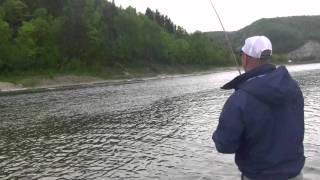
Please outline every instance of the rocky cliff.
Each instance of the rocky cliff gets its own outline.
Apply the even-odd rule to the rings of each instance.
[[[315,41],[308,41],[308,42],[304,44],[304,45],[297,49],[289,53],[288,53],[287,57],[293,61],[295,62],[310,61],[320,60],[320,43]]]

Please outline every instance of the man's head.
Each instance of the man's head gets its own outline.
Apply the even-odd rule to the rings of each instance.
[[[252,36],[254,37],[250,37],[245,40],[245,43],[241,49],[241,57],[242,65],[245,71],[246,72],[258,67],[262,65],[267,63],[267,60],[271,57],[272,53],[272,45],[270,41],[267,37],[263,36]]]

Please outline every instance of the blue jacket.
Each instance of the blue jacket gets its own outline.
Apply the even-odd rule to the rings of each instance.
[[[246,176],[252,179],[265,180],[263,179],[282,180],[286,180],[299,174],[303,167],[305,162],[303,142],[304,134],[304,101],[302,93],[297,83],[293,80],[284,66],[277,68],[273,65],[267,64],[243,74],[237,77],[233,80],[222,87],[222,89],[235,89],[235,92],[229,97],[224,106],[220,116],[217,128],[212,137],[215,143],[217,150],[222,153],[235,153],[235,161],[240,171]]]

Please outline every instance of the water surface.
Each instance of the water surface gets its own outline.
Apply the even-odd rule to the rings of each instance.
[[[232,91],[223,91],[218,88],[238,74],[235,70],[225,72],[187,76],[181,76],[151,80],[128,84],[108,85],[60,91],[53,91],[0,97],[0,179],[175,179],[208,179],[212,180],[235,179],[239,178],[239,173],[233,162],[233,155],[225,155],[217,153],[211,139],[212,132],[216,127],[219,114],[225,101]],[[318,179],[320,175],[320,123],[320,64],[291,66],[288,69],[301,85],[305,98],[305,148],[307,159],[303,175],[308,179]]]

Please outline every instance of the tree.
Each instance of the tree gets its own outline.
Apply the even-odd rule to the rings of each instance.
[[[28,8],[26,4],[19,0],[7,0],[3,3],[4,15],[4,19],[8,22],[10,26],[13,30],[14,34],[13,35],[15,36],[17,32],[19,27],[21,26],[23,21],[28,18],[29,18]]]
[[[8,64],[10,48],[11,44],[10,40],[11,36],[11,31],[9,26],[8,23],[3,20],[0,15],[0,35],[1,33],[0,40],[0,72],[4,72],[8,71]]]
[[[43,8],[47,9],[49,15],[56,16],[60,16],[63,12],[64,7],[66,3],[66,1],[71,1],[69,0],[23,0],[25,4],[29,7],[31,13],[32,12],[39,8]]]
[[[145,14],[150,20],[154,21],[155,17],[154,12],[149,8],[147,8]]]
[[[181,37],[180,38],[188,35],[187,31],[183,28],[184,27],[179,26],[176,28],[176,33],[177,37]]]
[[[88,35],[87,37],[88,30],[87,25],[85,19],[85,0],[79,0],[73,1],[67,1],[66,7],[63,14],[64,23],[63,24],[64,27],[61,33],[60,38],[60,48],[64,55],[66,60],[62,65],[63,67],[69,59],[80,59],[84,57],[88,46]]]

